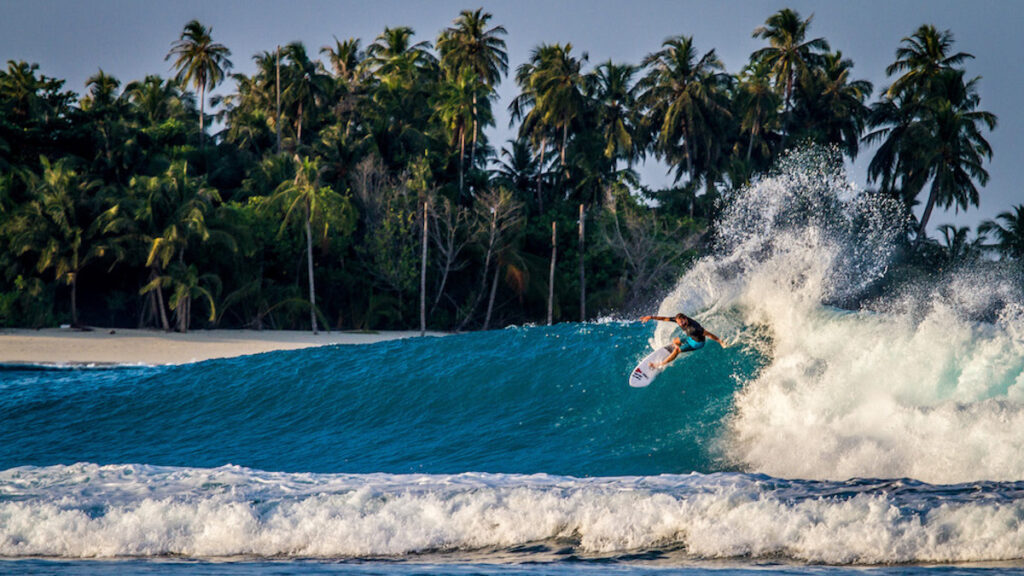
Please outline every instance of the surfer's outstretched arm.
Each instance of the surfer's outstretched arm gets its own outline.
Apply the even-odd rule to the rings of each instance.
[[[706,337],[720,344],[724,348],[729,346],[718,337],[705,329],[704,333],[705,337]]]
[[[653,320],[669,322],[675,322],[675,318],[655,316],[649,315],[648,316],[644,316],[640,318],[641,322],[646,322],[649,320]]]

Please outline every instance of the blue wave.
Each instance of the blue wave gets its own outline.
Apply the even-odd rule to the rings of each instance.
[[[651,387],[640,390],[627,387],[629,370],[649,351],[650,328],[626,322],[532,327],[357,346],[339,346],[280,352],[170,367],[136,367],[101,370],[5,370],[0,383],[0,467],[88,462],[214,467],[230,463],[265,470],[356,473],[387,472],[455,473],[469,471],[528,474],[540,472],[578,476],[639,475],[723,470],[716,445],[737,384],[753,372],[758,357],[740,349],[721,350],[716,345],[678,361]]]

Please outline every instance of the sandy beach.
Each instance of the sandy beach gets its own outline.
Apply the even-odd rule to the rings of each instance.
[[[304,331],[202,330],[181,334],[150,330],[96,328],[91,331],[52,328],[39,330],[23,329],[0,329],[0,364],[140,364],[155,365],[188,363],[210,359],[337,344],[364,344],[402,338],[420,337],[419,331],[349,332],[321,332],[317,335]],[[444,332],[427,332],[427,336],[443,336]]]

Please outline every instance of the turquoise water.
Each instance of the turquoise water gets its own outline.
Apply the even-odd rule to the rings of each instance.
[[[1023,571],[1024,544],[1024,299],[1017,284],[990,267],[954,270],[880,294],[874,284],[892,263],[895,217],[885,200],[860,194],[839,175],[796,158],[790,167],[738,194],[722,212],[712,255],[695,263],[652,311],[663,316],[686,310],[729,343],[682,356],[648,388],[630,389],[627,376],[640,359],[673,336],[672,325],[610,320],[273,353],[177,366],[92,368],[9,367],[0,368],[0,573],[27,574],[551,574],[985,574]]]
[[[545,473],[576,476],[641,475],[719,471],[713,443],[730,406],[738,375],[750,375],[758,356],[741,349],[728,353],[711,346],[699,358],[681,360],[652,388],[639,392],[625,385],[629,372],[646,352],[651,330],[636,324],[607,323],[504,330],[439,338],[412,339],[367,346],[334,346],[159,368],[32,370],[4,369],[0,383],[0,470],[23,465],[48,466],[82,461],[103,464],[136,463],[183,467],[215,467],[230,464],[256,469],[291,472],[402,473],[452,474],[466,471],[522,474]]]

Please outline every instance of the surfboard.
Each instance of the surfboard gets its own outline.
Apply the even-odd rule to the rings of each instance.
[[[629,379],[629,386],[637,388],[648,386],[665,368],[651,368],[650,363],[660,363],[672,352],[664,347],[660,347],[640,361],[631,373]]]

